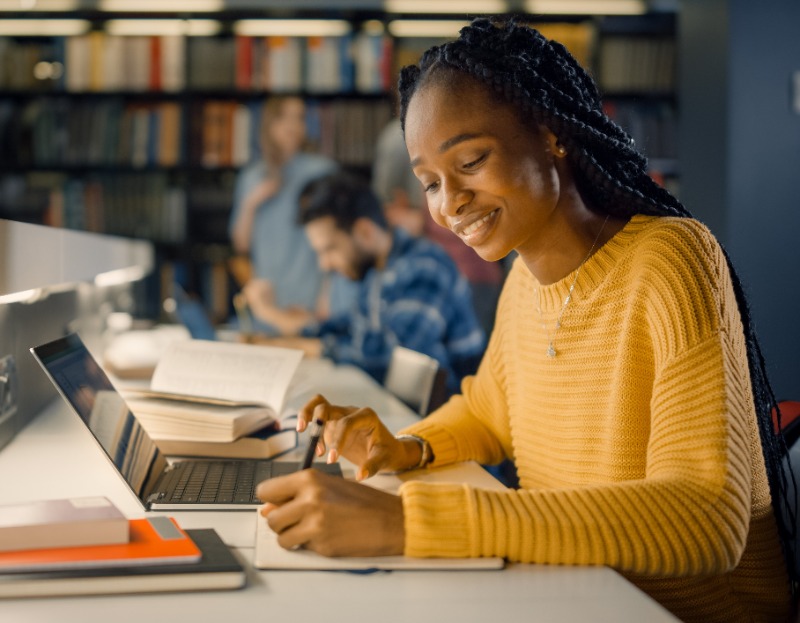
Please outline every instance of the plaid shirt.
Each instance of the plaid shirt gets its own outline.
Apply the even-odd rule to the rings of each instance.
[[[392,248],[384,270],[371,269],[360,284],[356,301],[349,313],[332,317],[318,327],[317,334],[324,343],[324,355],[339,363],[350,363],[361,367],[381,383],[384,379],[394,345],[399,345],[427,354],[438,360],[448,373],[448,388],[451,393],[458,391],[461,379],[467,374],[474,373],[485,349],[485,336],[476,319],[468,283],[443,249],[429,240],[413,238],[401,230],[394,230]]]

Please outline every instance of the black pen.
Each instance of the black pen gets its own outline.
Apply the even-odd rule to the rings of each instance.
[[[309,429],[310,440],[304,459],[300,467],[300,471],[311,467],[316,452],[316,448],[319,442],[324,426],[324,421],[320,419],[316,419],[311,422]]]

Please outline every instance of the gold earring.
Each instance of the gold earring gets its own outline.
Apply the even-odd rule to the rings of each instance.
[[[564,157],[567,153],[565,148],[560,144],[556,144],[556,154],[560,157]]]

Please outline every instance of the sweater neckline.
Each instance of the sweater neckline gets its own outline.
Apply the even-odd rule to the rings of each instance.
[[[622,229],[591,255],[582,268],[578,267],[558,281],[547,285],[541,285],[533,274],[528,271],[534,289],[539,289],[541,311],[547,313],[560,311],[578,270],[580,270],[571,298],[573,304],[589,296],[600,284],[616,263],[634,238],[651,222],[659,217],[637,214],[632,216]]]

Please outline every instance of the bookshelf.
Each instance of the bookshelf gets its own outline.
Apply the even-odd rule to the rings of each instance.
[[[298,94],[308,101],[309,136],[318,151],[348,166],[367,167],[373,156],[372,139],[392,115],[389,101],[391,44],[387,36],[364,33],[345,37],[258,37],[233,35],[214,37],[150,36],[120,36],[93,31],[85,35],[30,40],[0,37],[0,165],[8,182],[0,195],[0,215],[15,219],[50,222],[72,228],[151,238],[158,243],[188,243],[186,223],[195,209],[190,189],[207,181],[219,182],[218,171],[234,171],[249,162],[256,152],[260,108],[268,94]],[[229,209],[230,199],[217,194],[221,209]],[[139,205],[128,210],[127,203]]]
[[[677,91],[677,37],[676,16],[673,12],[635,17],[606,17],[598,23],[598,32],[591,65],[596,79],[602,91],[606,113],[625,129],[648,158],[651,175],[674,194],[679,195],[678,115],[679,111]]]
[[[251,15],[245,11],[227,10],[215,15],[222,28],[214,34],[115,34],[101,11],[80,11],[61,14],[83,19],[92,26],[88,32],[66,36],[0,36],[0,218],[148,239],[157,243],[158,260],[204,298],[219,319],[225,316],[222,267],[230,252],[227,227],[237,171],[256,155],[261,104],[272,93],[299,95],[307,101],[309,137],[315,150],[348,166],[369,174],[377,135],[393,114],[391,92],[399,66],[416,61],[421,51],[442,39],[394,37],[385,27],[392,17],[384,12],[334,8],[324,11],[263,9]],[[633,135],[650,159],[654,176],[675,191],[677,187],[675,64],[675,14],[660,14],[635,17],[555,16],[534,23],[547,35],[562,41],[595,76],[602,89],[608,112]],[[348,33],[335,35],[251,35],[235,32],[234,23],[241,18],[270,16],[273,12],[283,17],[312,17],[349,23]],[[146,16],[130,13],[117,22]],[[185,19],[209,16],[174,15]],[[417,15],[409,18],[453,17]]]

